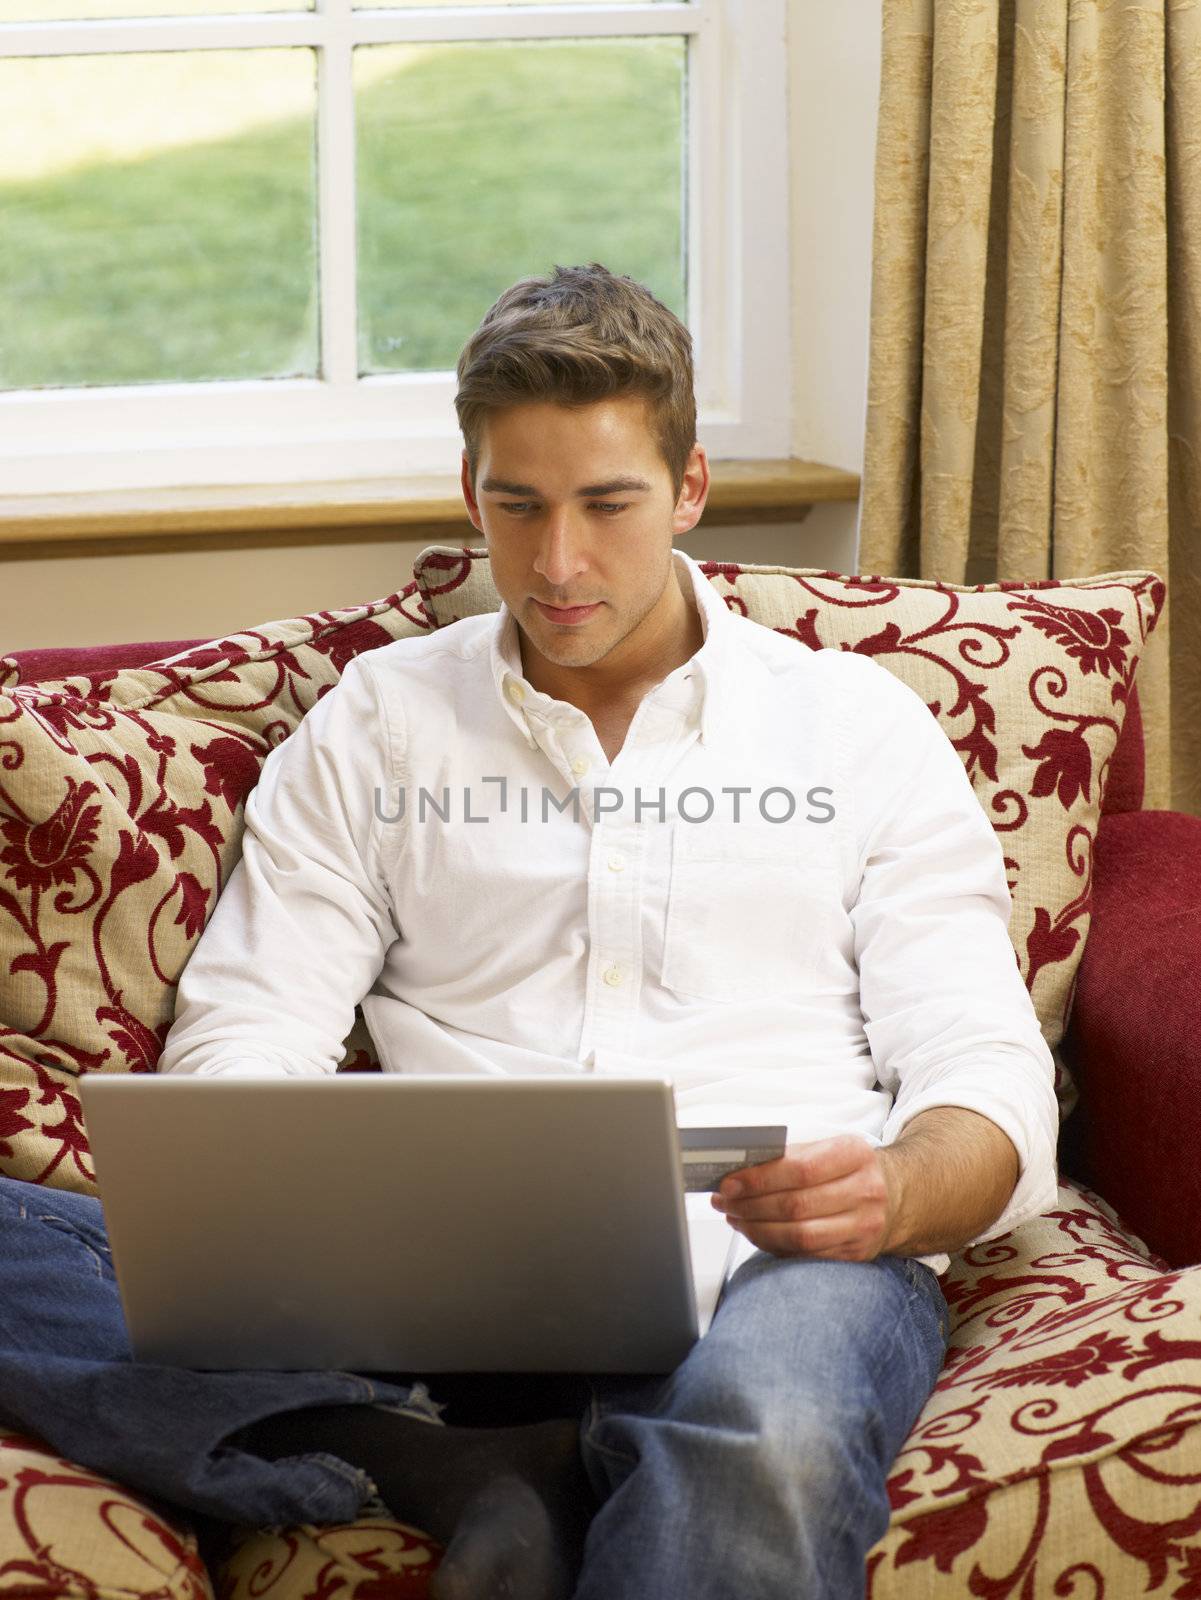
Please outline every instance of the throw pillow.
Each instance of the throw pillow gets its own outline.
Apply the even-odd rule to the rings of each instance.
[[[430,628],[414,581],[384,600],[262,625],[135,668],[29,684],[13,683],[0,697],[0,925],[7,960],[0,964],[0,1173],[86,1194],[97,1192],[75,1081],[84,1072],[153,1072],[174,1015],[175,983],[239,855],[244,801],[269,750],[286,738],[356,654]],[[360,1018],[346,1042],[341,1068],[360,1071],[379,1066]]]

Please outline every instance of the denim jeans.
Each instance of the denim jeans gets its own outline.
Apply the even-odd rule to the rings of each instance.
[[[588,1533],[575,1600],[724,1600],[734,1592],[744,1600],[851,1600],[864,1592],[864,1556],[889,1526],[886,1474],[935,1382],[945,1353],[948,1313],[936,1275],[912,1258],[883,1256],[866,1263],[778,1257],[759,1251],[732,1275],[707,1333],[671,1374],[579,1374],[581,1456],[599,1504]],[[0,1424],[32,1434],[74,1462],[209,1523],[280,1529],[294,1522],[338,1523],[389,1510],[367,1472],[325,1450],[269,1461],[237,1446],[241,1431],[267,1416],[311,1405],[378,1404],[437,1424],[448,1404],[435,1396],[465,1392],[462,1378],[334,1371],[202,1371],[133,1361],[99,1200],[0,1176]],[[502,1396],[517,1375],[484,1373],[465,1380],[480,1393],[494,1385],[504,1422],[519,1420]],[[561,1374],[557,1393],[571,1391],[572,1377]]]

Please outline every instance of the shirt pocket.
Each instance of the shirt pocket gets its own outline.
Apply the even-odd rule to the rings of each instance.
[[[840,870],[829,862],[805,858],[786,829],[713,822],[676,825],[673,838],[661,979],[664,987],[682,995],[722,1002],[811,993],[818,985],[823,955],[832,938],[841,891]]]

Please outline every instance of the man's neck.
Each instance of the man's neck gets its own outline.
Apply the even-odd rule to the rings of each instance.
[[[646,693],[699,651],[704,641],[704,628],[689,577],[673,560],[672,577],[666,591],[674,601],[660,628],[641,645],[636,660],[624,659],[612,667],[608,657],[594,667],[571,669],[550,661],[529,646],[521,630],[517,631],[524,675],[537,691],[576,706],[594,721],[625,718],[628,723]]]

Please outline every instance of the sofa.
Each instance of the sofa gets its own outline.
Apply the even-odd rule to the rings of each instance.
[[[952,1321],[946,1365],[889,1476],[892,1523],[866,1564],[871,1600],[983,1596],[1201,1596],[1201,1167],[1189,1147],[1201,1097],[1201,818],[1143,809],[1143,747],[1136,667],[1167,602],[1163,579],[1143,570],[975,586],[704,561],[727,605],[809,647],[867,652],[919,691],[958,751],[1004,847],[1013,904],[1010,938],[1055,1064],[1062,1123],[1058,1201],[1052,1210],[997,1239],[959,1252],[943,1281]],[[97,1193],[76,1086],[82,1072],[153,1072],[172,1018],[175,983],[238,856],[244,802],[267,752],[290,733],[355,655],[497,606],[485,550],[432,545],[399,591],[383,599],[253,626],[224,638],[17,651],[0,660],[0,1171],[54,1189]],[[186,1513],[71,1461],[0,1421],[0,1597],[186,1600],[419,1600],[442,1551],[418,1526],[374,1515],[345,1526],[198,1529]],[[338,1070],[380,1070],[359,1012]]]

